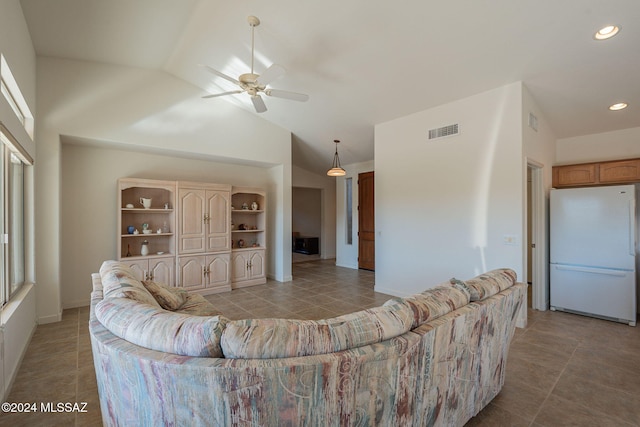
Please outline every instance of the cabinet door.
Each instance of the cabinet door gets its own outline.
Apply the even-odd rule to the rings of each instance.
[[[151,280],[169,285],[170,286],[174,286],[175,281],[174,266],[174,258],[163,258],[159,259],[149,259],[149,275]]]
[[[252,253],[251,251],[249,261],[250,278],[254,279],[263,278],[265,277],[264,260],[264,251],[257,251]]]
[[[188,256],[186,257],[180,257],[178,262],[179,276],[179,285],[188,290],[205,289],[204,263],[205,261],[205,256]]]
[[[182,254],[205,252],[205,223],[204,219],[206,202],[204,190],[183,188],[179,190],[179,245],[179,253]]]
[[[229,217],[230,209],[229,192],[221,191],[206,191],[207,203],[207,213],[206,227],[207,251],[226,251],[230,250],[230,238],[229,233],[230,221]]]
[[[574,186],[596,184],[598,179],[597,174],[597,164],[580,164],[578,165],[559,166],[554,168],[555,170],[553,176],[557,181],[552,183],[556,187],[567,186]]]
[[[246,252],[241,252],[237,253],[234,253],[232,257],[232,282],[238,282],[248,280],[250,276],[248,260],[245,256]]]
[[[147,279],[148,267],[148,259],[132,260],[127,260],[126,258],[121,261],[126,265],[129,266],[133,272],[136,279],[142,281]]]
[[[617,183],[638,181],[640,178],[640,160],[634,158],[634,160],[610,162],[601,163],[599,167],[599,177],[601,183]]]
[[[230,254],[223,254],[207,256],[207,288],[211,288],[228,287],[230,283]]]

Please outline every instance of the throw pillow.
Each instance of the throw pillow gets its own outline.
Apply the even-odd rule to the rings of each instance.
[[[174,311],[179,309],[183,305],[186,300],[188,295],[186,290],[179,288],[170,289],[167,285],[153,281],[141,281],[144,286],[162,308],[170,311]]]

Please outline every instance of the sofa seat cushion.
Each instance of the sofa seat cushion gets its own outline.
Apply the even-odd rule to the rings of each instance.
[[[453,286],[446,284],[441,284],[433,288],[428,289],[418,294],[403,298],[395,298],[386,302],[383,306],[394,304],[398,302],[403,302],[411,307],[413,315],[412,329],[466,305],[469,303],[469,293],[463,288],[459,286]]]
[[[514,285],[517,279],[517,275],[514,270],[506,268],[495,269],[468,280],[462,281],[455,279],[451,279],[451,283],[453,284],[466,286],[469,291],[471,301],[480,301],[490,297]]]
[[[250,319],[229,321],[222,335],[221,346],[225,357],[234,359],[249,358],[260,359],[293,357],[326,354],[375,343],[398,336],[410,330],[413,318],[412,310],[407,304],[397,303],[382,307],[377,307],[329,319],[318,320],[272,319]]]
[[[220,337],[228,319],[222,316],[201,317],[167,311],[162,308],[140,303],[128,298],[108,298],[96,303],[95,313],[98,320],[115,335],[132,343],[149,349],[186,356],[205,357],[221,357]]]
[[[172,288],[165,284],[153,281],[142,281],[143,285],[146,289],[154,298],[161,307],[167,310],[174,311],[179,309],[185,302],[188,296],[188,292],[183,288]]]
[[[124,264],[113,260],[104,261],[99,271],[103,288],[103,294],[105,299],[114,298],[128,298],[157,308],[161,307],[156,300],[136,277],[131,269]]]

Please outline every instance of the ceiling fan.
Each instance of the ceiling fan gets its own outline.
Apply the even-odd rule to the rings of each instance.
[[[254,16],[249,16],[247,19],[251,29],[251,72],[242,74],[236,79],[225,74],[207,65],[203,65],[208,71],[233,83],[240,87],[240,89],[221,93],[203,96],[203,98],[210,98],[242,93],[245,92],[249,94],[256,112],[261,113],[268,110],[260,94],[261,93],[270,96],[304,102],[308,100],[309,96],[305,94],[268,88],[267,85],[285,73],[287,71],[283,67],[277,64],[273,64],[261,75],[254,73],[254,28],[260,24],[260,20]]]

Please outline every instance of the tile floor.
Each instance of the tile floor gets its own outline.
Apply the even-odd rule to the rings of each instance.
[[[493,402],[466,425],[471,426],[640,426],[640,328],[570,314],[529,310],[529,323],[526,329],[518,329],[510,350],[505,387]],[[101,426],[101,420],[87,325],[88,307],[64,310],[62,322],[37,327],[7,401],[15,402],[87,402],[87,413],[0,414],[0,426]],[[314,319],[334,316],[381,304],[390,297],[373,291],[374,273],[336,267],[332,260],[293,264],[295,281],[286,283],[270,282],[266,285],[246,288],[209,296],[209,300],[231,318],[260,317],[285,317]]]

